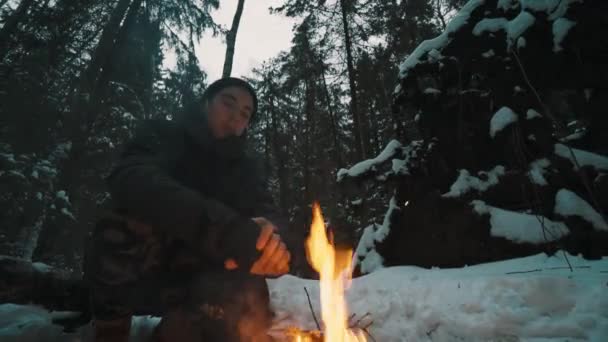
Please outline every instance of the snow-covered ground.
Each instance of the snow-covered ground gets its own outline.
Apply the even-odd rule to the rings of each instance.
[[[359,324],[366,325],[373,321],[369,330],[377,342],[397,341],[608,341],[608,259],[589,261],[573,256],[568,256],[572,271],[563,255],[559,253],[552,257],[541,255],[456,269],[423,269],[415,267],[399,267],[383,268],[363,277],[355,279],[347,294],[351,313],[356,314],[354,321],[369,313]],[[0,341],[89,341],[90,330],[88,326],[73,334],[62,334],[60,328],[50,324],[52,314],[40,308],[6,304],[0,306]],[[304,288],[308,289],[316,315],[320,318],[319,307],[318,282],[285,276],[269,282],[272,303],[278,317],[272,332],[279,334],[283,328],[296,326],[306,329],[315,329]],[[159,318],[136,317],[133,326],[133,341],[145,341]]]

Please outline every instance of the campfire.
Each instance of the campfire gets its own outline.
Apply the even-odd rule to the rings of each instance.
[[[332,236],[328,237],[319,204],[315,203],[313,207],[313,216],[310,233],[306,243],[307,259],[311,266],[319,273],[320,281],[321,314],[322,324],[317,323],[320,331],[314,332],[306,332],[295,329],[292,333],[293,341],[300,342],[310,342],[314,341],[339,342],[366,341],[363,328],[349,328],[349,317],[344,292],[346,288],[350,285],[352,272],[352,250],[335,248]]]

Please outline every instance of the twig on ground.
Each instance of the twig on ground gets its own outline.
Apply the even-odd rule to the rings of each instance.
[[[352,325],[350,325],[350,329],[357,328],[364,332],[370,338],[372,342],[377,342],[373,335],[369,331],[369,327],[373,324],[373,320],[367,324],[361,327],[357,326],[366,318],[372,315],[368,312],[362,316]],[[303,288],[306,294],[309,306],[311,313],[316,325],[319,332],[323,331],[322,330],[313,308],[309,293],[306,287]],[[356,317],[356,313],[352,313],[349,318],[349,322]]]
[[[366,327],[365,329],[361,329],[364,333],[368,335],[370,339],[374,342],[378,342],[377,341],[371,334]]]
[[[352,313],[348,319],[348,323],[349,322],[353,319],[355,319],[353,318],[357,315],[354,313],[353,314]]]
[[[569,267],[551,267],[546,269],[550,270],[565,269],[572,269]],[[592,267],[590,266],[576,266],[571,268],[578,269],[589,269]]]
[[[361,328],[362,330],[366,330],[375,322],[371,321],[369,323]]]
[[[573,268],[569,260],[568,255],[567,255],[565,250],[562,250],[562,253],[569,267],[571,273],[572,271],[573,273]]]
[[[513,274],[528,273],[539,272],[545,270],[553,270],[568,269],[573,272],[573,269],[590,269],[593,267],[589,266],[574,266],[568,265],[570,266],[564,267],[565,266],[550,267],[543,269],[536,269],[524,271],[518,271],[508,272],[504,274]],[[607,273],[608,271],[598,271],[601,273]]]
[[[358,327],[362,320],[369,316],[371,316],[369,312],[367,312],[367,313],[360,317],[355,323],[350,326],[352,328]],[[355,314],[354,315],[353,313],[352,318],[354,318]]]
[[[524,271],[518,271],[508,272],[505,274],[517,274],[528,273],[539,272],[543,270],[541,269],[536,269],[532,270]]]
[[[320,325],[318,321],[314,312],[314,311],[310,297],[310,296],[306,287],[304,287],[305,292],[308,300],[309,307],[311,311],[313,318],[319,331],[321,331],[322,330]]]

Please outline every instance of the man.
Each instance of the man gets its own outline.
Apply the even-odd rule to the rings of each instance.
[[[245,132],[257,110],[257,99],[253,88],[245,81],[235,78],[223,78],[210,85],[199,102],[178,122],[166,121],[146,121],[128,144],[108,179],[109,190],[116,205],[116,215],[107,216],[98,222],[91,237],[85,262],[85,277],[89,280],[96,342],[115,341],[128,341],[131,315],[139,313],[164,315],[155,336],[159,341],[267,341],[266,329],[270,322],[268,290],[264,278],[279,276],[289,271],[290,254],[275,225],[279,217],[252,158],[245,153]]]

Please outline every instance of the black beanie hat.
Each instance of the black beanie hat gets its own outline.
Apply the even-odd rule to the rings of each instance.
[[[254,117],[257,112],[258,106],[258,102],[255,90],[253,88],[248,82],[242,79],[233,77],[227,77],[216,80],[207,87],[202,96],[202,100],[203,102],[207,101],[211,99],[221,90],[228,87],[238,87],[244,89],[248,91],[252,97],[253,102],[253,106],[250,121],[253,121]]]

